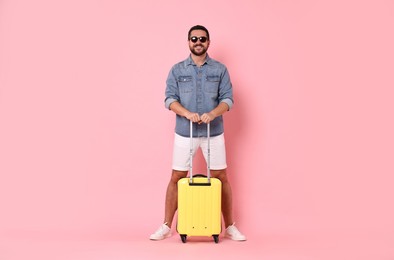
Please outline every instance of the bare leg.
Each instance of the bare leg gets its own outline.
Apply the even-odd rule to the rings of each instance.
[[[230,184],[228,181],[226,173],[226,169],[222,169],[224,170],[211,170],[211,176],[215,178],[218,178],[222,183],[222,212],[226,228],[231,225],[233,224],[232,207],[232,192]]]
[[[171,227],[175,212],[176,212],[177,208],[177,198],[178,194],[177,183],[179,179],[186,177],[188,172],[186,171],[178,171],[174,170],[173,169],[171,178],[167,188],[165,204],[165,216],[164,223],[167,223],[167,226]]]

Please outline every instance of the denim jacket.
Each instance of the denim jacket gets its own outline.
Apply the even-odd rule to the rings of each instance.
[[[170,109],[171,103],[178,101],[184,107],[191,112],[197,113],[201,115],[210,111],[217,107],[220,102],[225,102],[231,110],[233,103],[233,97],[232,86],[227,68],[221,63],[207,56],[205,63],[200,68],[195,64],[190,56],[185,60],[174,65],[170,71],[166,82],[165,101],[165,108]],[[190,123],[188,119],[182,116],[176,115],[176,123],[175,132],[180,135],[186,137],[190,137]],[[216,136],[223,133],[223,116],[218,116],[210,123],[211,127],[210,132],[211,136]],[[206,124],[195,124],[193,126],[193,137],[206,137],[207,133]]]

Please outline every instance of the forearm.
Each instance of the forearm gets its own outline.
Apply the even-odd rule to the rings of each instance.
[[[195,113],[191,112],[185,108],[177,101],[174,102],[169,105],[170,110],[171,110],[178,115],[182,116],[193,122],[199,122],[201,121],[200,116],[198,113]]]
[[[201,117],[201,121],[205,123],[208,123],[215,119],[216,117],[220,116],[230,109],[229,108],[228,104],[224,102],[220,102],[218,106],[209,112],[208,113],[204,113]]]
[[[170,110],[177,114],[178,115],[185,117],[186,117],[187,114],[191,112],[189,111],[180,104],[180,103],[176,101],[172,103],[171,103],[170,107],[169,105]]]
[[[208,123],[213,120],[217,117],[223,115],[227,110],[228,112],[229,108],[228,104],[224,102],[220,102],[218,106],[209,112],[202,115],[201,116],[196,113],[191,112],[185,108],[177,101],[171,103],[169,107],[173,112],[194,122],[197,122],[202,123],[200,122]]]
[[[222,115],[229,110],[229,108],[228,104],[224,103],[225,102],[220,102],[218,106],[208,113],[211,113],[215,118]]]

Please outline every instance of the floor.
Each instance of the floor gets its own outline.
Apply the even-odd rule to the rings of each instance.
[[[215,244],[211,238],[200,238],[194,237],[188,238],[188,242],[183,244],[177,234],[163,241],[151,241],[147,238],[150,233],[143,230],[138,231],[133,235],[126,233],[88,234],[45,232],[29,232],[21,230],[0,234],[0,260],[20,260],[24,259],[35,260],[106,260],[141,259],[244,259],[291,260],[324,260],[328,259],[343,260],[394,260],[394,240],[391,234],[386,234],[359,232],[337,232],[293,234],[281,234],[277,233],[265,234],[248,234],[248,241],[236,242],[221,237],[219,243]]]

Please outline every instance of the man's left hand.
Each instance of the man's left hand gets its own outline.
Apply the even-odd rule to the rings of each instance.
[[[210,112],[208,113],[204,113],[204,114],[200,116],[201,121],[200,122],[206,123],[206,124],[210,122],[215,119],[215,116]]]

